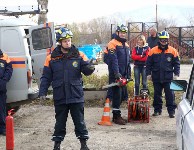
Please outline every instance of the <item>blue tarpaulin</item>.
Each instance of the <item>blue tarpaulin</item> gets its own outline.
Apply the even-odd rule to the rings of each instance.
[[[93,59],[91,58],[96,59],[97,53],[101,51],[103,49],[99,46],[101,45],[96,44],[92,45],[91,44],[89,45],[84,45],[80,47],[78,47],[79,51],[85,52],[84,53],[88,58],[89,59]]]

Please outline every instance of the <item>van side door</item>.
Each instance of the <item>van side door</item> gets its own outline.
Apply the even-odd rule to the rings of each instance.
[[[191,140],[190,140],[192,135],[194,139],[194,131],[192,127],[194,122],[194,114],[192,109],[193,101],[194,95],[193,97],[194,89],[194,65],[193,65],[190,77],[188,87],[187,85],[187,90],[185,94],[187,94],[181,99],[183,100],[179,103],[177,111],[176,120],[177,141],[177,145],[178,149],[194,149],[194,144],[191,144]]]
[[[32,59],[33,75],[33,77],[37,80],[38,84],[39,86],[40,84],[40,79],[42,75],[44,64],[47,55],[48,55],[53,51],[56,45],[55,40],[55,34],[54,27],[54,23],[44,23],[44,24],[36,26],[29,28],[30,38],[29,36],[30,44],[30,51]]]
[[[186,150],[193,149],[194,149],[194,144],[193,140],[190,140],[194,138],[194,127],[193,129],[194,121],[194,111],[193,107],[194,99],[193,100],[194,96],[194,68],[194,64],[193,66],[190,77],[189,83],[187,88],[186,99],[190,106],[188,110],[187,114],[184,114],[184,120],[182,128],[182,138],[183,136],[182,144],[182,148]]]

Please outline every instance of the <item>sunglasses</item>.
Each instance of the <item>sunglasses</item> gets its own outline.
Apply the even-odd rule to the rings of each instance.
[[[159,41],[163,43],[168,42],[168,39],[160,39]]]

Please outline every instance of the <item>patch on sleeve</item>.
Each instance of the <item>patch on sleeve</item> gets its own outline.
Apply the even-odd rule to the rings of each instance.
[[[2,63],[0,63],[0,67],[3,68],[4,68],[4,64]]]
[[[113,49],[111,49],[109,50],[111,54],[114,54],[115,52],[115,50]]]

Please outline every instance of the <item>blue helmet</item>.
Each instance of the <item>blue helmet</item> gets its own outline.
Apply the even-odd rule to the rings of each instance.
[[[163,30],[164,31],[162,31],[159,33],[158,34],[159,39],[169,39],[169,33],[168,32]]]
[[[56,31],[56,41],[58,42],[64,39],[72,38],[73,36],[73,32],[72,34],[71,30],[67,29],[69,28],[61,27],[60,29]]]
[[[128,28],[122,24],[121,26],[117,26],[117,27],[116,31],[119,32],[126,32],[127,33],[128,32]]]

